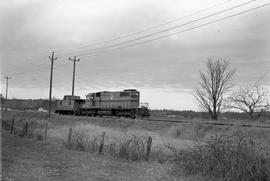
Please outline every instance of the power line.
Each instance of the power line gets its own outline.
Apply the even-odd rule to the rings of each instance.
[[[16,72],[14,73],[10,72],[8,73],[14,76],[18,76],[21,75],[19,76],[29,74],[38,73],[38,71],[46,69],[48,67],[41,67],[37,69],[33,69],[36,71],[31,70]]]
[[[248,3],[250,3],[254,1],[257,1],[256,0],[250,1],[249,1],[238,5],[222,11],[197,19],[190,22],[188,22],[184,24],[179,25],[175,27],[173,27],[168,30],[169,29],[163,30],[161,31],[168,31],[177,27],[184,26],[188,24],[193,23],[193,22],[201,20],[219,13],[223,13],[224,11],[228,11],[232,9],[239,7],[237,6],[242,6]],[[141,39],[145,39],[147,37],[153,36],[162,32],[156,32],[156,33],[143,36],[144,37],[139,37],[135,39],[123,42],[105,47],[103,47],[103,48],[107,48],[107,49],[111,48],[115,48],[115,46],[117,50],[118,48],[118,46],[127,44],[133,42],[134,42]],[[84,56],[85,55],[89,55],[89,53],[85,53],[80,55]],[[210,8],[211,7],[204,9],[205,10]],[[93,51],[98,49],[94,49],[91,51]],[[101,48],[97,48],[100,49],[102,50],[103,49]],[[25,74],[23,73],[19,73],[20,74]],[[41,65],[43,64],[45,63],[41,63]],[[14,73],[17,75],[18,73]],[[224,4],[226,2],[225,0]],[[149,41],[147,40],[146,40],[147,42]],[[141,42],[137,43],[140,44],[140,43]],[[130,45],[133,46],[133,45],[134,44]],[[201,11],[203,11],[202,9]],[[43,69],[42,67],[41,69]],[[30,70],[29,72],[31,72]],[[92,53],[91,54],[92,56]]]
[[[269,68],[266,72],[255,81],[254,86],[256,86],[258,82],[262,81],[266,75],[270,72],[270,70]]]
[[[164,23],[160,24],[150,27],[140,30],[136,32],[126,34],[121,36],[121,35],[115,38],[110,39],[108,40],[102,41],[88,45],[86,45],[72,49],[68,49],[65,51],[72,50],[77,50],[77,49],[93,47],[97,45],[99,45],[112,42],[115,41],[125,38],[140,34],[157,28],[162,27],[169,24],[185,19],[189,17],[191,17],[197,14],[199,14],[206,11],[219,6],[223,5],[232,1],[233,0],[227,0],[220,3],[216,4],[215,4],[204,9],[202,9],[193,13],[183,16],[182,17],[171,20]],[[56,50],[60,52],[63,50]],[[70,53],[65,53],[68,54]],[[74,53],[73,51],[72,53]]]
[[[10,74],[14,76],[21,76],[28,75],[32,76],[30,75],[35,75],[45,73],[47,72],[43,72],[40,70],[47,70],[48,67],[47,66],[45,67],[36,68],[31,70],[26,70],[18,72],[12,73],[14,72],[7,72]],[[54,68],[56,68],[60,65],[62,66],[60,67],[58,68],[61,68],[63,67],[63,64],[60,64],[60,62],[58,61],[56,62],[54,62]],[[59,60],[59,58],[56,59]]]
[[[9,71],[6,73],[14,76],[23,75],[25,75],[30,74],[28,75],[39,73],[41,73],[38,71],[42,70],[47,69],[47,67],[48,64],[46,62],[42,62],[36,65],[32,65],[34,64],[31,65],[36,67],[41,65],[42,67],[34,69],[34,71],[32,68],[27,70],[22,71],[10,72]],[[59,65],[60,62],[58,61],[59,62],[54,62],[54,66],[57,65]],[[42,65],[46,65],[46,66],[44,66]],[[22,69],[22,67],[19,68]],[[59,57],[58,58],[59,60]]]
[[[33,71],[32,67],[30,68],[32,69],[28,69],[28,70],[12,72],[8,71],[8,74],[14,75],[18,76],[19,75],[30,73],[33,73]],[[32,64],[31,66],[35,66],[35,67],[40,66],[47,65],[47,63],[45,62],[40,62],[39,64],[33,65],[33,62],[30,64]],[[37,70],[41,70],[45,68],[48,68],[46,67],[42,67],[38,69],[34,69]],[[14,68],[13,66],[13,69],[19,68],[22,69],[24,68],[21,66],[20,67],[16,67]],[[28,65],[27,67],[29,67]]]
[[[194,29],[208,25],[231,18],[231,17],[246,13],[250,11],[252,11],[256,9],[262,8],[262,7],[270,5],[267,3],[260,6],[243,11],[240,12],[226,17],[222,18],[206,23],[190,28],[174,33],[169,34],[159,37],[151,39],[136,43],[132,44],[127,45],[129,46],[114,47],[114,49],[107,50],[102,52],[106,52],[114,50],[127,48],[135,46],[149,42],[154,41],[171,36],[177,34],[179,34],[185,32],[190,31]],[[94,56],[99,54],[97,53],[93,53],[89,54],[84,54],[81,56]],[[23,73],[19,73],[19,75],[22,74],[26,74],[29,72],[25,73],[21,72]],[[32,71],[28,73],[33,73]],[[42,67],[41,69],[43,69]],[[40,70],[39,68],[38,70]],[[18,75],[17,73],[16,75]]]
[[[214,16],[230,11],[246,5],[256,1],[258,0],[252,0],[234,6],[223,10],[221,11],[216,12],[191,21],[186,22],[182,24],[165,29],[152,33],[142,36],[132,39],[118,43],[107,46],[105,46],[97,48],[90,49],[84,51],[93,51],[105,49],[111,48],[122,45],[130,43],[143,39],[157,35],[163,33],[188,25],[202,20],[207,19]],[[81,54],[77,54],[80,55],[84,55],[83,53]],[[77,51],[80,52],[84,52],[82,51]]]
[[[216,23],[242,14],[248,13],[248,12],[256,10],[270,5],[270,3],[266,3],[259,6],[242,11],[238,13],[236,13],[232,15],[221,18],[205,23],[204,23],[200,25],[185,29],[181,31],[176,32],[169,34],[158,37],[136,43],[125,46],[119,47],[115,47],[115,48],[110,50],[104,51],[102,52],[106,52],[114,50],[127,48],[136,46],[142,44],[143,44],[154,41],[165,38],[169,37],[173,35],[179,34],[190,31],[194,29],[197,29],[201,27]],[[94,53],[90,54],[84,54],[80,56],[84,56],[83,57],[93,56],[97,55],[97,53]]]

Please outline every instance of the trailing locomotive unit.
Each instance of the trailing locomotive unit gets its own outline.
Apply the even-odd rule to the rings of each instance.
[[[80,113],[80,109],[82,105],[83,105],[85,101],[84,99],[80,99],[80,96],[65,95],[63,99],[64,100],[57,101],[57,105],[55,111],[55,113],[63,114],[74,115],[79,115]]]
[[[106,115],[110,116],[129,117],[133,118],[137,117],[141,117],[141,118],[150,116],[148,108],[144,107],[140,107],[140,92],[134,89],[128,89],[123,91],[113,92],[104,91],[102,92],[90,93],[86,96],[86,100],[82,101],[80,98],[74,99],[74,103],[71,101],[71,111],[73,111],[73,114],[81,115],[96,116],[102,116]],[[56,113],[63,113],[63,102],[60,101],[57,105]]]

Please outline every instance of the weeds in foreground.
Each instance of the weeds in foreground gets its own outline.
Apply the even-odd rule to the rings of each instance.
[[[118,158],[121,158],[133,161],[147,160],[146,152],[147,142],[147,138],[143,136],[132,135],[132,136],[126,138],[121,140],[117,139],[108,143],[105,143],[103,150],[103,153],[108,153],[108,154]],[[63,144],[66,148],[71,149],[89,152],[93,153],[99,151],[100,141],[101,135],[97,136],[88,136],[79,132],[75,131],[72,136],[72,137],[69,144],[67,141],[62,140],[62,146]]]
[[[98,149],[98,137],[92,136],[94,137],[89,137],[85,135],[75,131],[72,136],[69,144],[67,141],[62,140],[63,147],[64,146],[69,149],[72,149],[77,150],[90,152],[92,153],[97,151]]]
[[[217,180],[230,181],[265,181],[270,180],[270,144],[269,140],[264,139],[259,141],[251,137],[246,137],[242,135],[227,136],[221,135],[215,135],[208,140],[204,143],[197,143],[188,149],[182,150],[177,150],[171,146],[170,148],[174,154],[173,158],[176,168],[182,170],[186,175],[200,174],[206,177],[211,177]]]
[[[21,137],[30,138],[35,138],[38,140],[43,140],[43,134],[40,128],[37,128],[36,123],[32,122],[32,121],[27,123],[23,120],[20,120],[14,123],[15,125],[16,126],[12,127],[12,121],[10,120],[2,120],[2,129],[3,129],[10,132],[10,134],[13,134]],[[12,128],[12,132],[11,130]]]
[[[123,140],[119,141],[119,143],[115,142],[108,145],[108,152],[112,155],[116,157],[122,158],[133,161],[145,160],[146,158],[146,153],[147,139],[146,137],[133,135],[133,136],[127,138]]]
[[[178,138],[190,140],[203,140],[212,129],[213,131],[213,126],[205,126],[201,124],[190,124],[186,125],[183,125],[175,126],[169,129],[169,134],[174,138]]]

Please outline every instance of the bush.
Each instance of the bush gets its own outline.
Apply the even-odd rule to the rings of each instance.
[[[87,136],[79,132],[75,132],[77,131],[73,132],[70,143],[65,142],[67,141],[62,140],[62,144],[67,148],[76,150],[92,152],[96,152],[98,149],[98,142],[97,137],[94,136],[92,137]]]
[[[11,127],[11,125],[8,121],[2,120],[2,129],[7,130],[5,131],[10,131]]]
[[[40,134],[37,135],[37,140],[43,140],[43,136]]]
[[[188,149],[179,151],[172,147],[170,147],[174,154],[174,162],[177,167],[175,168],[180,168],[186,175],[200,174],[206,177],[211,177],[217,180],[232,181],[265,181],[270,180],[270,141],[265,139],[263,140],[259,140],[251,137],[247,137],[240,134],[240,135],[229,136],[221,135],[216,135],[212,137],[204,143],[196,143]]]
[[[212,126],[199,124],[193,123],[195,124],[187,124],[176,126],[171,127],[169,130],[169,134],[174,138],[178,138],[190,140],[202,140],[206,137],[208,132],[209,132],[214,129],[213,128]]]
[[[146,158],[146,153],[147,139],[146,137],[133,135],[133,136],[126,138],[122,140],[117,139],[108,143],[104,145],[103,152],[107,153],[115,157],[122,158],[133,161],[145,160]],[[70,143],[67,143],[67,141],[62,140],[62,145],[67,148],[82,151],[94,152],[98,152],[99,148],[99,141],[100,143],[98,136],[93,136],[91,137],[81,133],[77,131],[74,131],[72,135]]]
[[[128,160],[134,161],[145,160],[146,158],[146,151],[147,141],[146,137],[133,135],[133,136],[120,141],[120,143],[111,143],[109,146],[109,153],[115,157],[124,158]]]

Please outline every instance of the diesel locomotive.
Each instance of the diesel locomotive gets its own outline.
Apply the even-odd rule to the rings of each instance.
[[[55,113],[64,114],[74,115],[97,116],[116,116],[120,117],[141,118],[146,118],[150,116],[148,107],[140,106],[140,92],[134,89],[127,89],[122,91],[113,91],[115,92],[107,91],[91,93],[86,95],[86,99],[82,99],[78,96],[65,95],[63,100],[57,101],[57,105],[56,108]]]

